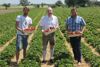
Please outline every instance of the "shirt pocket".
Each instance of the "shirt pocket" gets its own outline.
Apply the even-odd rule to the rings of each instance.
[[[68,20],[67,25],[72,25],[72,20]]]
[[[80,22],[81,24],[81,20],[77,20],[76,23],[76,30],[80,30],[81,26]]]
[[[80,19],[77,19],[76,22],[77,25],[80,25],[81,21]]]
[[[54,26],[52,27],[57,26],[57,21],[56,20],[52,20],[51,23],[51,25]]]
[[[25,21],[25,25],[29,25],[30,24],[30,20],[26,19]]]

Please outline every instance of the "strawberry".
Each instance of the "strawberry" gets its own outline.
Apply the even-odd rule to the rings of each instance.
[[[35,30],[35,27],[31,27],[31,30]]]
[[[43,31],[45,32],[49,32],[49,29],[45,30]]]

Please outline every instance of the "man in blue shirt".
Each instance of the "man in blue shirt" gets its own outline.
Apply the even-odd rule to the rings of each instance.
[[[84,31],[86,23],[85,22],[83,18],[77,15],[77,11],[76,8],[72,8],[71,11],[71,16],[67,18],[69,19],[66,20],[66,28],[69,39],[70,37],[70,41],[73,51],[74,55],[74,59],[77,61],[78,61],[79,66],[81,62],[81,48],[80,50],[81,44],[81,37]]]

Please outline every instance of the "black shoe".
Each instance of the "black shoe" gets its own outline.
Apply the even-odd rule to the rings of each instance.
[[[42,62],[43,64],[47,64],[45,63],[48,61],[44,60]]]
[[[49,62],[52,64],[54,63],[54,60],[52,59],[51,58]]]

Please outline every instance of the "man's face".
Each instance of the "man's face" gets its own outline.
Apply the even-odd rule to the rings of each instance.
[[[53,10],[52,9],[48,9],[48,14],[53,14]]]
[[[76,15],[77,17],[77,12],[74,8],[72,11],[71,9],[71,15],[75,17]]]
[[[28,8],[24,8],[23,11],[24,14],[28,14],[29,10]]]

